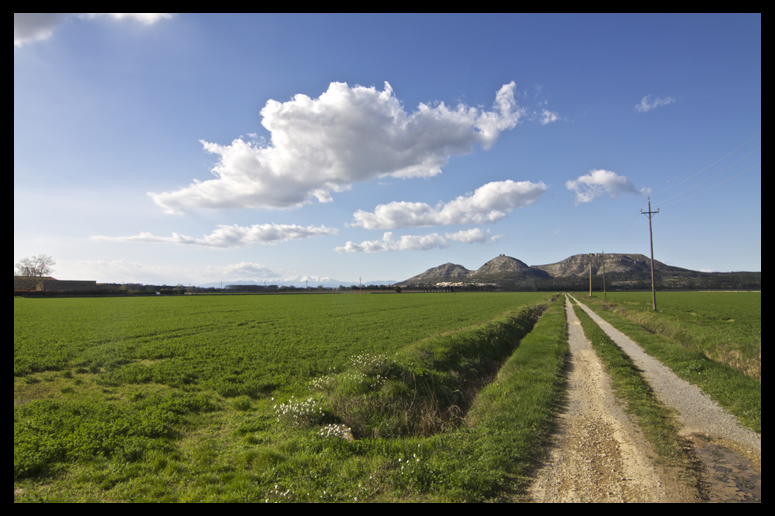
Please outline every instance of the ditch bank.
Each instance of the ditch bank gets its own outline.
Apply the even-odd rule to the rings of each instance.
[[[346,371],[318,378],[309,386],[323,394],[323,405],[331,408],[323,418],[330,424],[347,427],[353,438],[365,438],[427,436],[458,427],[463,423],[478,392],[495,378],[502,366],[518,347],[522,339],[531,332],[538,320],[547,308],[546,303],[523,307],[516,313],[504,315],[483,325],[427,338],[410,345],[392,357],[365,353],[351,358],[350,366]]]

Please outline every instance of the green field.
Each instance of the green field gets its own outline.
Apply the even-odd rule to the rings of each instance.
[[[548,304],[549,294],[538,293],[393,295],[193,296],[170,298],[14,299],[14,501],[345,501],[420,500],[480,501],[518,494],[523,477],[535,458],[559,394],[566,343],[562,300]]]
[[[653,312],[651,292],[628,293],[613,292],[606,295],[609,307],[653,332],[664,335],[682,343],[687,348],[705,354],[709,359],[731,366],[754,378],[761,379],[761,292],[657,292],[658,313]],[[601,296],[597,292],[595,298],[598,302]]]

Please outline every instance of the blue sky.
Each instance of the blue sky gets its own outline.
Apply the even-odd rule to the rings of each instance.
[[[574,254],[598,251],[649,254],[648,219],[638,213],[652,195],[655,258],[678,267],[716,271],[761,270],[761,15],[201,15],[68,15],[14,16],[14,260],[45,253],[56,259],[55,278],[120,282],[203,284],[216,281],[336,278],[343,281],[402,280],[448,261],[474,269],[500,253],[534,265],[554,263]]]

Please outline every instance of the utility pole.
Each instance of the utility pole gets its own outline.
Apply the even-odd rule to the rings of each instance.
[[[362,294],[362,285],[361,278],[359,275],[359,296],[363,295]]]
[[[593,254],[591,253],[590,252],[589,265],[589,296],[591,299],[592,295],[592,258]]]
[[[607,300],[606,292],[605,273],[605,258],[604,249],[602,252],[603,280],[604,301]]]
[[[654,276],[654,264],[653,243],[652,224],[651,220],[654,214],[659,213],[659,209],[655,212],[651,211],[650,195],[648,201],[648,212],[643,212],[641,208],[641,214],[647,215],[649,219],[650,242],[651,254],[651,268],[652,290],[652,296],[653,310],[656,311],[655,283]]]

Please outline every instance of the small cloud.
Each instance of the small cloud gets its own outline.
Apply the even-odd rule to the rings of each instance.
[[[469,244],[476,243],[484,244],[496,242],[502,235],[491,236],[489,231],[485,231],[477,228],[451,233],[447,233],[443,236],[437,233],[432,233],[428,235],[404,235],[397,239],[393,236],[393,232],[386,232],[381,240],[365,241],[359,244],[349,241],[343,246],[335,248],[336,253],[372,253],[394,251],[442,249],[450,246],[450,240]]]
[[[334,248],[337,253],[373,253],[391,251],[416,250],[427,250],[437,248],[444,248],[449,247],[448,241],[443,237],[437,233],[422,236],[414,235],[405,235],[396,240],[391,232],[386,232],[381,240],[365,241],[359,244],[349,241],[343,246]]]
[[[221,225],[212,233],[200,239],[174,233],[169,237],[156,236],[148,232],[142,232],[137,236],[121,237],[91,236],[93,240],[127,242],[158,243],[166,243],[216,248],[240,248],[255,244],[265,245],[318,236],[334,235],[338,234],[338,230],[322,226],[318,227],[312,226],[304,227],[296,225],[266,224],[244,227],[236,225]]]
[[[542,125],[546,125],[550,123],[554,122],[560,119],[558,113],[550,111],[546,109],[543,109],[541,115],[537,116],[538,122]]]
[[[51,36],[56,28],[70,14],[66,13],[14,13],[14,46],[19,47],[26,43],[47,39]]]
[[[593,170],[588,174],[580,176],[575,180],[566,181],[566,188],[576,192],[575,205],[588,202],[601,195],[607,194],[612,198],[616,198],[623,193],[629,193],[637,195],[646,195],[650,193],[650,189],[645,187],[639,189],[630,181],[625,176],[621,176],[613,172],[600,169],[598,170]]]
[[[79,16],[86,19],[93,19],[99,17],[109,17],[117,20],[130,19],[147,25],[151,25],[161,20],[173,18],[171,13],[84,13]]]
[[[635,111],[644,113],[650,111],[658,107],[668,105],[674,103],[675,101],[673,98],[669,97],[662,98],[658,97],[651,101],[651,95],[646,95],[648,96],[643,97],[640,103],[635,105]]]
[[[66,19],[76,14],[82,19],[93,19],[99,17],[108,17],[119,20],[130,19],[149,25],[153,24],[163,19],[168,19],[173,16],[169,13],[52,13],[14,13],[14,46],[19,47],[27,43],[48,39],[59,25]]]
[[[143,265],[139,263],[120,260],[109,261],[91,260],[79,260],[77,261],[60,263],[61,267],[62,277],[95,279],[99,282],[114,283],[169,284],[198,284],[223,280],[253,280],[277,278],[288,275],[290,271],[272,268],[258,263],[246,262],[224,265],[209,265],[203,268],[189,268],[178,266]]]
[[[453,233],[446,233],[446,238],[457,241],[469,244],[474,243],[486,244],[487,243],[493,243],[499,239],[502,235],[491,236],[490,231],[488,230],[483,230],[479,228],[475,228],[467,230],[463,230]]]
[[[426,203],[394,202],[384,205],[378,205],[373,213],[360,210],[354,213],[355,222],[350,225],[371,229],[391,229],[407,227],[420,227],[471,224],[492,223],[505,218],[512,210],[525,207],[535,202],[547,191],[548,187],[542,182],[535,183],[528,181],[516,182],[508,180],[488,183],[472,192],[446,203],[439,203],[435,208]]]

